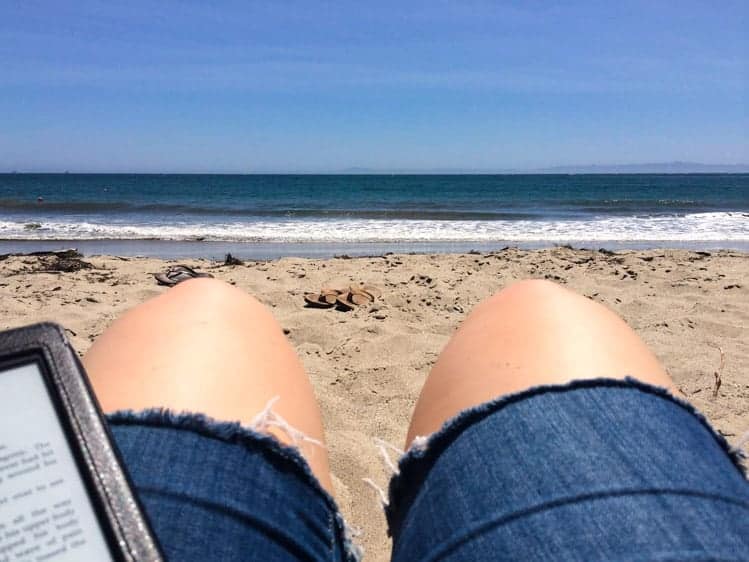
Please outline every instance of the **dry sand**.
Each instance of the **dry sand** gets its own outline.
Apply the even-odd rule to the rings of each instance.
[[[627,251],[615,254],[557,248],[532,251],[509,249],[490,253],[450,255],[388,255],[382,257],[326,260],[288,259],[226,267],[210,261],[184,261],[248,291],[270,306],[296,348],[312,380],[322,408],[338,502],[350,523],[365,530],[360,539],[370,560],[387,560],[390,546],[374,492],[361,481],[368,476],[384,486],[387,479],[372,442],[376,436],[401,446],[415,401],[429,368],[456,327],[475,304],[495,291],[520,278],[545,278],[555,280],[615,310],[643,337],[666,366],[680,389],[732,443],[749,429],[749,255],[735,252],[699,253],[679,250]],[[81,352],[123,311],[169,289],[157,286],[151,274],[177,262],[143,258],[85,257],[94,268],[71,272],[38,272],[53,263],[49,258],[10,256],[0,261],[0,310],[5,328],[51,319],[66,325],[76,348]],[[345,312],[304,308],[302,294],[325,286],[344,287],[359,280],[381,287],[382,297],[375,305]],[[715,372],[719,370],[722,384],[714,397]],[[721,349],[725,360],[721,369]]]

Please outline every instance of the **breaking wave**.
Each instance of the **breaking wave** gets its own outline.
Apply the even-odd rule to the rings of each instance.
[[[301,217],[271,218],[258,217],[226,221],[136,221],[88,218],[79,222],[60,220],[38,220],[33,223],[22,220],[0,220],[0,240],[208,240],[212,241],[312,243],[337,242],[481,242],[504,241],[512,242],[637,241],[749,241],[749,214],[741,212],[708,212],[673,216],[613,216],[566,220],[534,219],[452,220],[371,218],[305,218]]]

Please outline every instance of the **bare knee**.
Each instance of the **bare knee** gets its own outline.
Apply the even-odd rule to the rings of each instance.
[[[167,295],[179,295],[183,297],[192,297],[203,298],[207,297],[220,298],[225,298],[236,293],[240,293],[245,294],[235,287],[224,281],[214,278],[203,277],[188,280],[178,284],[172,289],[168,291]]]
[[[497,295],[504,295],[509,298],[522,299],[531,299],[533,300],[549,298],[567,294],[569,291],[558,284],[544,279],[526,279],[512,284],[498,292]]]
[[[166,293],[164,297],[177,302],[181,305],[190,308],[208,306],[214,307],[235,306],[259,308],[263,306],[257,299],[248,293],[224,281],[213,278],[196,278],[181,283]]]
[[[576,294],[549,280],[535,279],[527,279],[512,284],[502,289],[481,303],[480,308],[517,307],[528,310],[539,307],[544,308],[551,306]]]

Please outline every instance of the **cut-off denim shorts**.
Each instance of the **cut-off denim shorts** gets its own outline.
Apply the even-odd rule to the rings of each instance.
[[[742,457],[690,406],[660,389],[631,380],[598,379],[530,389],[465,411],[399,459],[398,472],[391,481],[385,514],[393,544],[393,562],[514,560],[657,561],[749,560],[749,485],[741,468]],[[234,424],[214,422],[199,415],[155,411],[121,412],[109,416],[111,429],[150,521],[168,559],[177,562],[255,560],[267,562],[356,560],[361,554],[347,536],[346,526],[332,498],[322,489],[297,451],[271,438]]]

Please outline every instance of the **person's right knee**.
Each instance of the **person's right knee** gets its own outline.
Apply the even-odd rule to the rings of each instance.
[[[526,279],[514,283],[504,288],[494,295],[506,299],[519,300],[528,301],[532,303],[560,297],[570,292],[560,285],[551,281],[540,279]]]
[[[530,314],[535,309],[549,310],[575,294],[553,282],[539,279],[529,279],[516,282],[503,288],[484,301],[475,310],[480,313],[492,311],[500,314],[502,310],[517,309],[523,310]]]

